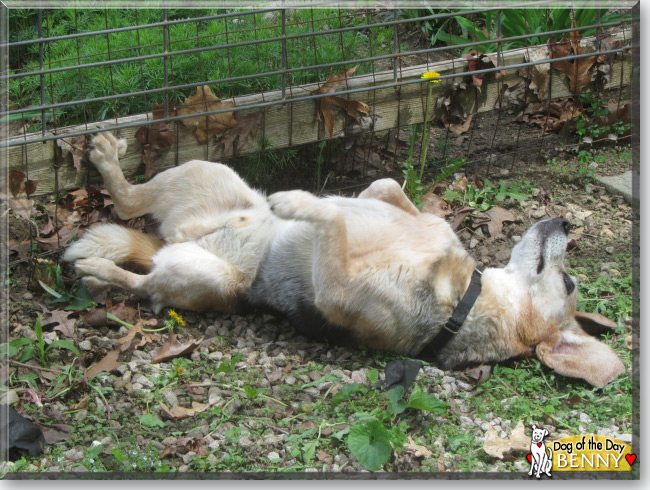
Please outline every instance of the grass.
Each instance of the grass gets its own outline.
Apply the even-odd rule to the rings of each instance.
[[[169,85],[174,85],[244,76],[248,78],[213,87],[220,98],[279,89],[281,85],[281,75],[265,76],[265,72],[277,71],[282,68],[282,46],[280,41],[173,56],[176,51],[274,38],[282,34],[280,17],[261,14],[253,14],[169,26]],[[162,57],[128,63],[66,71],[46,76],[45,104],[58,103],[164,87],[164,65]],[[162,53],[163,48],[163,29],[159,27],[51,42],[46,45],[44,61],[45,69]],[[287,66],[293,68],[335,62],[363,56],[390,52],[393,32],[388,27],[287,40]],[[48,37],[160,22],[163,11],[132,9],[86,10],[44,10],[43,19],[43,35]],[[164,96],[160,93],[64,107],[50,117],[59,124],[71,124],[151,111],[153,103],[163,103]],[[287,14],[286,34],[291,35],[365,24],[371,20],[368,16],[355,14],[345,10],[327,9],[312,10],[296,9]],[[10,105],[26,107],[40,104],[40,80],[37,75],[10,81]],[[10,11],[10,41],[35,38],[36,11],[27,9]],[[288,75],[287,84],[294,85],[324,81],[336,69],[306,69]],[[38,44],[34,43],[14,54],[20,66],[12,66],[13,70],[30,71],[38,70]],[[223,10],[171,9],[167,15],[170,20],[227,13]],[[171,92],[172,103],[180,102],[196,89],[188,89]],[[358,75],[372,70],[372,64],[364,63],[359,68]]]

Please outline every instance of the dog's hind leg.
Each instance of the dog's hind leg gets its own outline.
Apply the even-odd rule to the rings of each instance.
[[[334,203],[321,199],[305,191],[296,190],[292,191],[279,192],[269,196],[268,201],[274,214],[285,219],[293,219],[312,222],[316,224],[317,238],[314,242],[314,251],[312,275],[316,306],[326,313],[335,312],[344,307],[349,302],[349,257],[346,225],[342,210]]]
[[[154,257],[152,271],[147,275],[136,274],[121,268],[111,260],[101,257],[90,257],[75,261],[75,267],[83,282],[93,287],[117,287],[128,291],[138,296],[151,299],[154,311],[159,312],[165,305],[195,311],[214,311],[231,312],[235,310],[239,293],[242,287],[246,287],[243,275],[232,265],[194,243],[181,243],[163,247]]]
[[[403,191],[400,185],[394,179],[386,178],[375,181],[366,189],[359,194],[358,198],[362,199],[367,198],[374,198],[386,202],[395,206],[412,215],[417,216],[420,212]]]

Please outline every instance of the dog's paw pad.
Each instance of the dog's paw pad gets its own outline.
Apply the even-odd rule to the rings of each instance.
[[[90,148],[89,159],[100,169],[108,165],[117,164],[118,156],[123,156],[126,150],[127,145],[125,139],[118,140],[109,132],[96,134],[91,141]]]

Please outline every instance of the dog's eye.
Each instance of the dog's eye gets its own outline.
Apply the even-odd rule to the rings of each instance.
[[[574,290],[575,289],[575,285],[568,274],[565,271],[563,274],[563,279],[566,291],[567,292],[567,296],[571,294]]]

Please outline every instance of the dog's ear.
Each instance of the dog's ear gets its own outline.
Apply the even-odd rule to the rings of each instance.
[[[572,328],[561,331],[554,339],[542,341],[536,348],[537,357],[545,364],[560,374],[568,376],[581,378],[598,387],[602,387],[619,376],[624,370],[624,366],[612,348],[587,334],[577,325],[577,324]]]
[[[547,429],[544,429],[544,435],[545,437],[549,435],[549,433]]]
[[[594,336],[600,335],[604,333],[609,332],[618,327],[617,323],[602,315],[596,313],[576,312],[574,317],[582,329],[587,333]]]
[[[532,424],[532,429],[533,431],[537,429],[537,428],[536,424]]]

